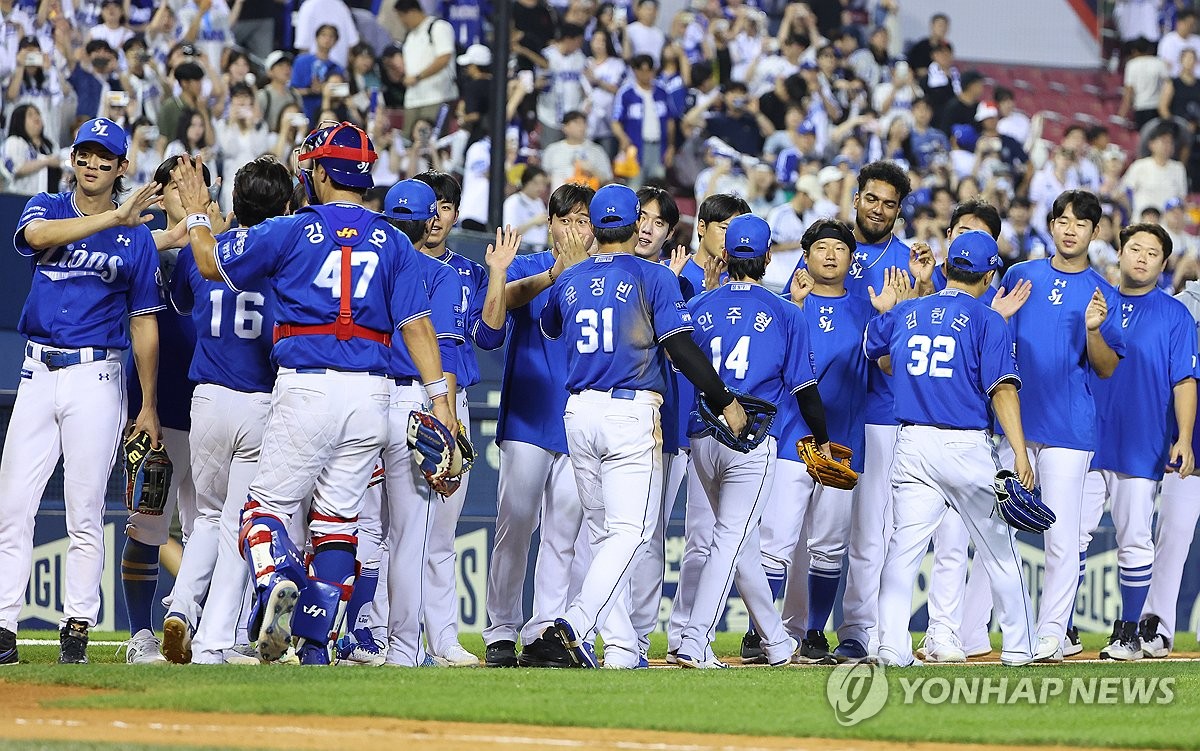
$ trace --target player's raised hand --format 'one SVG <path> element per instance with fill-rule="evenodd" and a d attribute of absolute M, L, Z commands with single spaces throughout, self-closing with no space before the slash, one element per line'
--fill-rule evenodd
<path fill-rule="evenodd" d="M 160 200 L 160 185 L 156 182 L 150 182 L 133 192 L 115 211 L 114 217 L 118 226 L 138 227 L 145 224 L 153 219 L 153 215 L 143 213 Z"/>
<path fill-rule="evenodd" d="M 810 273 L 807 269 L 802 268 L 795 271 L 789 287 L 789 293 L 792 301 L 796 304 L 802 306 L 803 302 L 814 287 L 815 283 Z"/>
<path fill-rule="evenodd" d="M 198 158 L 193 161 L 188 155 L 183 154 L 172 171 L 171 176 L 177 187 L 181 203 L 187 214 L 206 214 L 210 201 L 209 191 L 203 180 L 203 169 L 202 160 Z"/>
<path fill-rule="evenodd" d="M 573 226 L 567 229 L 564 239 L 557 247 L 559 257 L 565 267 L 570 267 L 586 259 L 589 255 L 589 245 L 585 240 L 583 235 Z"/>
<path fill-rule="evenodd" d="M 672 252 L 669 263 L 669 267 L 676 276 L 680 275 L 688 260 L 694 257 L 684 245 L 678 245 Z"/>
<path fill-rule="evenodd" d="M 911 247 L 908 270 L 916 281 L 917 286 L 922 286 L 931 282 L 935 261 L 932 250 L 927 243 L 920 241 L 913 243 Z"/>
<path fill-rule="evenodd" d="M 516 255 L 523 238 L 524 237 L 508 224 L 502 229 L 497 227 L 495 243 L 488 245 L 485 255 L 485 260 L 490 272 L 502 274 L 506 273 Z"/>
<path fill-rule="evenodd" d="M 1004 287 L 1000 287 L 992 303 L 992 308 L 1003 316 L 1005 320 L 1009 320 L 1025 303 L 1029 299 L 1032 289 L 1032 282 L 1028 280 L 1021 280 L 1007 293 Z"/>
<path fill-rule="evenodd" d="M 1096 331 L 1106 319 L 1108 314 L 1108 308 L 1106 299 L 1100 289 L 1096 288 L 1091 300 L 1088 305 L 1085 312 L 1085 322 L 1088 331 Z"/>
<path fill-rule="evenodd" d="M 918 296 L 918 292 L 911 282 L 909 275 L 905 270 L 895 267 L 885 270 L 884 281 L 885 285 L 889 286 L 895 289 L 897 296 L 897 302 L 914 299 Z"/>
<path fill-rule="evenodd" d="M 868 292 L 871 304 L 880 314 L 885 313 L 893 308 L 899 301 L 898 293 L 896 287 L 891 285 L 885 284 L 880 292 L 877 294 L 873 287 L 868 286 Z"/>
<path fill-rule="evenodd" d="M 726 264 L 723 259 L 715 257 L 710 257 L 705 261 L 704 290 L 712 290 L 718 288 L 721 284 L 721 274 Z"/>
<path fill-rule="evenodd" d="M 1195 459 L 1190 442 L 1176 441 L 1169 450 L 1169 460 L 1166 470 L 1170 472 L 1176 472 L 1182 477 L 1189 477 L 1195 468 Z"/>

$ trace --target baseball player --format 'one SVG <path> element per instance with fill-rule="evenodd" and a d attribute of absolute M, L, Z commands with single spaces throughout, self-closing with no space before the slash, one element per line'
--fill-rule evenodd
<path fill-rule="evenodd" d="M 1195 371 L 1197 356 L 1194 322 L 1186 307 L 1156 286 L 1172 252 L 1172 240 L 1165 230 L 1156 224 L 1133 224 L 1120 231 L 1119 267 L 1121 276 L 1117 299 L 1126 342 L 1124 359 L 1111 378 L 1091 380 L 1096 407 L 1096 448 L 1085 483 L 1079 552 L 1085 553 L 1108 501 L 1116 528 L 1121 609 L 1107 646 L 1099 652 L 1102 659 L 1139 660 L 1143 653 L 1138 626 L 1150 585 L 1155 554 L 1151 529 L 1157 489 L 1169 464 L 1184 478 L 1195 468 L 1191 445 L 1196 409 Z M 1172 441 L 1172 421 L 1176 434 Z"/>
<path fill-rule="evenodd" d="M 293 215 L 265 221 L 234 241 L 217 245 L 196 209 L 203 206 L 203 188 L 187 158 L 177 168 L 195 260 L 202 275 L 238 291 L 267 278 L 277 302 L 273 359 L 279 366 L 257 471 L 243 513 L 242 548 L 255 582 L 256 600 L 250 626 L 261 658 L 271 661 L 285 653 L 294 632 L 302 664 L 329 664 L 327 644 L 337 625 L 356 578 L 356 523 L 374 463 L 386 441 L 392 382 L 387 379 L 392 331 L 399 328 L 431 400 L 436 418 L 444 425 L 455 426 L 425 292 L 421 285 L 400 283 L 418 275 L 418 256 L 410 243 L 380 216 L 361 208 L 362 194 L 373 185 L 369 170 L 377 155 L 367 135 L 351 124 L 326 124 L 307 136 L 297 156 L 310 204 Z M 308 571 L 284 525 L 310 495 L 309 527 L 314 553 Z"/>
<path fill-rule="evenodd" d="M 569 601 L 569 572 L 582 517 L 561 415 L 566 403 L 566 355 L 561 344 L 544 338 L 538 322 L 549 297 L 548 287 L 569 267 L 583 259 L 594 242 L 588 208 L 593 189 L 568 183 L 555 190 L 548 201 L 552 250 L 515 257 L 507 272 L 506 304 L 511 317 L 496 435 L 500 456 L 496 530 L 489 564 L 487 594 L 488 625 L 483 634 L 487 667 L 516 667 L 516 641 L 522 642 L 521 665 L 531 667 L 567 667 L 570 661 L 540 635 Z M 541 531 L 534 577 L 533 616 L 523 628 L 523 587 L 532 536 L 540 521 Z"/>
<path fill-rule="evenodd" d="M 649 540 L 662 481 L 659 411 L 665 386 L 659 346 L 667 352 L 675 364 L 726 419 L 729 429 L 739 435 L 747 424 L 746 415 L 692 339 L 678 336 L 693 329 L 677 281 L 669 269 L 633 256 L 640 206 L 632 189 L 611 184 L 600 189 L 588 207 L 598 246 L 595 256 L 568 269 L 555 283 L 541 318 L 541 329 L 550 338 L 564 337 L 567 349 L 569 397 L 564 418 L 572 465 L 593 543 L 594 555 L 577 596 L 561 617 L 555 619 L 553 631 L 577 667 L 598 667 L 590 638 L 615 608 L 626 605 L 624 594 L 639 554 Z"/>
<path fill-rule="evenodd" d="M 131 513 L 126 526 L 126 538 L 121 561 L 121 581 L 130 623 L 131 639 L 127 642 L 126 657 L 128 663 L 153 663 L 165 660 L 151 622 L 159 573 L 159 549 L 169 541 L 169 532 L 177 507 L 184 539 L 189 541 L 197 512 L 197 497 L 191 471 L 189 439 L 190 421 L 189 409 L 195 384 L 189 377 L 188 367 L 195 349 L 196 331 L 191 318 L 172 310 L 157 312 L 160 346 L 160 365 L 158 374 L 159 414 L 165 447 L 174 464 L 171 483 L 164 507 L 159 514 Z M 162 192 L 162 204 L 169 227 L 175 227 L 186 218 L 170 174 L 179 158 L 172 157 L 159 164 L 152 176 Z M 127 377 L 128 414 L 135 415 L 142 402 L 136 370 L 133 366 Z M 160 279 L 166 284 L 177 264 L 179 250 L 163 249 L 160 244 Z M 205 184 L 212 185 L 205 169 Z"/>
<path fill-rule="evenodd" d="M 688 307 L 697 328 L 692 336 L 703 351 L 710 351 L 717 373 L 739 390 L 794 411 L 789 402 L 794 399 L 797 419 L 773 421 L 771 437 L 748 454 L 741 454 L 708 435 L 695 435 L 704 428 L 694 420 L 691 429 L 693 466 L 688 492 L 703 495 L 716 519 L 699 577 L 690 620 L 684 627 L 676 660 L 683 667 L 722 667 L 710 648 L 736 570 L 738 589 L 753 617 L 769 664 L 788 664 L 798 644 L 786 633 L 760 561 L 758 526 L 776 475 L 777 441 L 812 435 L 828 457 L 828 435 L 807 324 L 798 308 L 762 287 L 761 280 L 770 261 L 770 228 L 763 219 L 748 213 L 729 222 L 725 240 L 725 263 L 730 275 L 729 283 L 693 298 Z M 851 232 L 842 224 L 846 237 Z"/>
<path fill-rule="evenodd" d="M 1171 470 L 1163 479 L 1155 543 L 1154 572 L 1138 626 L 1143 656 L 1150 658 L 1162 658 L 1169 655 L 1175 640 L 1178 595 L 1184 567 L 1200 515 L 1200 474 L 1195 469 L 1190 476 Z M 1200 282 L 1191 280 L 1175 298 L 1185 305 L 1200 331 Z M 1200 439 L 1193 428 L 1193 457 L 1200 449 Z M 1193 375 L 1200 376 L 1200 369 Z"/>
<path fill-rule="evenodd" d="M 1095 406 L 1090 385 L 1092 374 L 1105 379 L 1113 374 L 1126 347 L 1120 319 L 1107 313 L 1119 305 L 1116 291 L 1089 264 L 1087 250 L 1102 213 L 1098 199 L 1088 191 L 1070 190 L 1056 198 L 1049 213 L 1049 227 L 1057 250 L 1051 258 L 1026 261 L 1010 267 L 1000 285 L 1008 290 L 1029 281 L 1030 296 L 1010 320 L 1017 346 L 1017 359 L 1025 385 L 1022 416 L 1046 504 L 1058 518 L 1045 534 L 1046 569 L 1039 606 L 1035 655 L 1040 662 L 1060 662 L 1067 653 L 1081 652 L 1076 631 L 1069 623 L 1084 562 L 1078 552 L 1084 481 L 1096 443 Z M 987 653 L 988 609 L 984 570 L 969 579 L 964 606 L 962 639 L 968 655 Z M 1002 441 L 1000 449 L 1004 461 L 1008 449 Z"/>
<path fill-rule="evenodd" d="M 21 426 L 21 440 L 7 440 L 0 463 L 0 569 L 6 572 L 0 584 L 0 664 L 17 664 L 16 629 L 31 571 L 34 523 L 43 490 L 61 455 L 65 458 L 65 498 L 69 539 L 59 659 L 60 663 L 87 663 L 88 630 L 98 618 L 103 567 L 103 513 L 105 492 L 126 418 L 122 359 L 131 344 L 142 384 L 143 404 L 132 430 L 148 432 L 155 444 L 161 441 L 157 404 L 158 328 L 155 313 L 164 308 L 157 282 L 158 258 L 145 211 L 158 200 L 158 185 L 153 182 L 134 191 L 119 207 L 114 200 L 123 188 L 128 138 L 115 121 L 99 118 L 85 122 L 78 131 L 69 157 L 75 173 L 73 189 L 60 194 L 40 193 L 29 200 L 18 222 L 13 242 L 18 253 L 31 259 L 33 281 L 17 329 L 27 339 L 20 383 L 9 424 Z"/>
<path fill-rule="evenodd" d="M 895 416 L 901 423 L 891 478 L 894 491 L 894 526 L 883 568 L 879 597 L 880 662 L 900 667 L 915 664 L 908 626 L 913 585 L 930 540 L 948 506 L 961 516 L 977 549 L 977 564 L 988 570 L 1005 640 L 1001 660 L 1004 665 L 1024 665 L 1032 661 L 1033 616 L 1012 528 L 992 513 L 995 500 L 993 479 L 998 468 L 989 431 L 993 411 L 1015 450 L 1015 471 L 1026 490 L 1034 487 L 1034 472 L 1025 450 L 1017 390 L 1020 386 L 1011 333 L 1001 315 L 978 301 L 1002 264 L 996 242 L 987 232 L 969 231 L 954 239 L 947 254 L 947 289 L 934 295 L 904 302 L 869 323 L 864 344 L 866 355 L 894 374 Z M 895 297 L 894 287 L 881 295 Z"/>
<path fill-rule="evenodd" d="M 269 287 L 262 281 L 236 293 L 225 283 L 202 278 L 190 247 L 184 247 L 170 282 L 170 302 L 178 313 L 190 315 L 198 338 L 188 375 L 197 384 L 192 398 L 191 419 L 195 434 L 190 458 L 196 495 L 196 517 L 186 545 L 171 598 L 171 610 L 164 622 L 164 653 L 171 662 L 225 663 L 225 649 L 232 649 L 246 591 L 244 571 L 237 548 L 240 511 L 257 467 L 275 374 L 270 358 L 274 313 Z M 285 166 L 268 155 L 252 161 L 238 171 L 233 186 L 233 208 L 240 228 L 217 235 L 217 242 L 237 240 L 266 219 L 286 213 L 291 194 L 291 174 Z M 179 202 L 177 189 L 172 182 L 166 189 L 168 207 Z"/>

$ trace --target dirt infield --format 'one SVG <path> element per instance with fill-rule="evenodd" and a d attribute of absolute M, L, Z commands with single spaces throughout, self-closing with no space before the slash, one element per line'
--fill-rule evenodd
<path fill-rule="evenodd" d="M 397 748 L 425 751 L 474 751 L 482 747 L 495 746 L 516 751 L 577 748 L 634 751 L 774 751 L 782 749 L 803 749 L 807 751 L 843 751 L 851 748 L 878 751 L 956 751 L 962 744 L 898 743 L 871 741 L 738 736 L 649 731 L 418 721 L 370 717 L 336 718 L 304 715 L 286 716 L 142 710 L 117 711 L 52 707 L 45 704 L 88 694 L 90 690 L 0 682 L 0 739 L 46 741 L 220 747 L 239 749 L 327 750 L 338 746 L 362 751 L 392 751 Z M 976 746 L 971 751 L 1018 751 L 1035 748 L 1062 751 L 1064 747 Z"/>

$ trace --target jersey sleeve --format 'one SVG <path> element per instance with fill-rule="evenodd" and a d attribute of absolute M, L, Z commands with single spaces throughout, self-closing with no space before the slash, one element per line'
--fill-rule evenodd
<path fill-rule="evenodd" d="M 507 281 L 512 282 L 545 272 L 548 268 L 539 254 L 528 254 L 526 255 L 519 255 L 514 258 L 507 271 Z"/>
<path fill-rule="evenodd" d="M 1100 332 L 1105 341 L 1119 357 L 1124 357 L 1126 352 L 1125 331 L 1122 325 L 1122 317 L 1120 311 L 1121 302 L 1115 287 L 1102 290 L 1108 304 L 1108 315 L 1100 327 Z"/>
<path fill-rule="evenodd" d="M 417 251 L 410 246 L 402 245 L 397 247 L 393 244 L 392 249 L 398 257 L 395 263 L 395 273 L 391 276 L 393 280 L 389 301 L 389 307 L 396 329 L 400 328 L 417 319 L 431 315 L 430 296 L 426 288 L 422 285 L 407 283 L 399 283 L 399 280 L 421 278 L 421 271 L 418 266 Z M 434 324 L 436 334 L 436 321 Z"/>
<path fill-rule="evenodd" d="M 1172 327 L 1169 340 L 1171 344 L 1170 361 L 1170 378 L 1172 384 L 1176 384 L 1185 379 L 1194 376 L 1198 362 L 1196 332 L 1196 325 L 1190 314 L 1185 309 L 1177 311 L 1177 315 L 1173 316 Z"/>
<path fill-rule="evenodd" d="M 259 280 L 271 275 L 276 268 L 283 248 L 289 244 L 285 227 L 270 219 L 243 233 L 237 233 L 218 242 L 215 251 L 218 268 L 222 278 L 234 292 L 240 292 Z"/>
<path fill-rule="evenodd" d="M 475 286 L 475 293 L 472 297 L 470 308 L 467 315 L 465 324 L 470 337 L 474 344 L 485 350 L 496 350 L 503 346 L 511 319 L 506 312 L 505 321 L 501 329 L 494 329 L 483 320 L 483 311 L 490 279 L 488 271 L 484 270 L 472 275 Z"/>
<path fill-rule="evenodd" d="M 176 265 L 168 284 L 168 291 L 169 303 L 174 310 L 181 315 L 190 315 L 194 304 L 193 275 L 197 270 L 191 246 L 187 245 L 179 253 Z"/>
<path fill-rule="evenodd" d="M 51 195 L 43 192 L 32 197 L 27 203 L 18 221 L 13 241 L 16 251 L 23 256 L 30 257 L 40 252 L 29 246 L 25 239 L 24 231 L 33 221 L 59 218 L 55 214 L 53 201 Z"/>
<path fill-rule="evenodd" d="M 895 308 L 887 312 L 873 318 L 868 323 L 864 339 L 864 352 L 869 360 L 878 360 L 890 353 L 890 344 L 897 314 Z"/>
<path fill-rule="evenodd" d="M 815 356 L 812 350 L 808 326 L 799 309 L 788 303 L 789 312 L 784 322 L 787 327 L 785 334 L 786 338 L 786 356 L 784 368 L 784 377 L 785 385 L 790 393 L 794 394 L 807 387 L 817 383 Z"/>
<path fill-rule="evenodd" d="M 143 227 L 135 233 L 137 240 L 137 258 L 131 273 L 129 289 L 127 295 L 127 302 L 130 316 L 143 315 L 165 309 L 160 281 L 160 270 L 158 260 L 158 253 L 150 231 Z"/>
<path fill-rule="evenodd" d="M 556 284 L 550 288 L 549 297 L 542 311 L 540 321 L 540 327 L 544 336 L 550 339 L 557 339 L 561 336 L 563 328 L 562 312 L 559 306 L 559 296 L 560 284 Z"/>
<path fill-rule="evenodd" d="M 1011 330 L 1005 323 L 1001 315 L 992 311 L 986 311 L 981 332 L 980 388 L 988 395 L 1001 383 L 1012 382 L 1019 390 L 1021 383 L 1015 357 L 1015 344 Z"/>
<path fill-rule="evenodd" d="M 431 320 L 439 340 L 446 339 L 460 343 L 464 341 L 464 316 L 459 310 L 461 302 L 461 287 L 458 283 L 458 274 L 450 267 L 443 264 L 433 276 L 429 293 L 430 300 Z"/>
<path fill-rule="evenodd" d="M 647 296 L 646 302 L 653 318 L 653 327 L 657 340 L 661 342 L 674 334 L 684 331 L 689 332 L 693 330 L 691 315 L 683 298 L 677 278 L 668 268 L 651 263 L 645 275 L 645 292 Z"/>

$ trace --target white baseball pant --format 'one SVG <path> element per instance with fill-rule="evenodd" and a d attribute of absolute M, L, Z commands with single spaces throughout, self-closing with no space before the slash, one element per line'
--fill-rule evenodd
<path fill-rule="evenodd" d="M 680 648 L 683 629 L 691 617 L 694 598 L 704 560 L 712 541 L 712 533 L 717 519 L 704 493 L 689 493 L 685 497 L 685 545 L 667 629 L 669 650 L 676 651 Z"/>
<path fill-rule="evenodd" d="M 649 635 L 657 629 L 663 616 L 662 592 L 665 574 L 665 545 L 666 533 L 678 493 L 688 468 L 689 456 L 685 449 L 675 453 L 664 452 L 663 457 L 664 482 L 661 509 L 662 513 L 658 515 L 648 548 L 635 570 L 631 584 L 631 620 L 638 637 L 639 649 L 643 656 L 649 653 L 650 643 Z"/>
<path fill-rule="evenodd" d="M 470 476 L 469 472 L 462 476 L 460 488 L 443 500 L 434 499 L 427 557 L 424 567 L 425 586 L 424 609 L 424 626 L 429 649 L 434 655 L 442 655 L 458 642 L 458 625 L 459 603 L 457 587 L 455 542 L 459 517 L 466 500 Z M 465 390 L 458 390 L 456 413 L 469 438 L 471 426 L 468 399 Z"/>
<path fill-rule="evenodd" d="M 189 432 L 170 428 L 162 428 L 163 444 L 173 465 L 172 479 L 162 514 L 150 515 L 139 513 L 130 514 L 126 528 L 127 535 L 133 539 L 148 546 L 160 547 L 170 540 L 170 530 L 177 508 L 179 514 L 183 543 L 189 542 L 197 516 L 197 496 L 192 474 L 190 440 Z"/>
<path fill-rule="evenodd" d="M 927 596 L 928 622 L 927 634 L 952 634 L 958 637 L 962 628 L 963 606 L 965 594 L 970 538 L 969 532 L 961 517 L 957 514 L 945 514 L 933 537 L 934 556 Z"/>
<path fill-rule="evenodd" d="M 534 568 L 534 587 L 531 617 L 520 630 L 522 644 L 528 644 L 535 640 L 560 617 L 579 592 L 591 558 L 590 535 L 584 524 L 584 511 L 579 501 L 578 488 L 569 456 L 537 449 L 541 465 L 531 463 L 532 467 L 544 468 L 547 474 L 542 502 L 539 541 Z M 521 603 L 521 592 L 518 588 L 516 602 Z M 514 447 L 537 448 L 516 443 Z"/>
<path fill-rule="evenodd" d="M 1200 517 L 1200 476 L 1181 477 L 1173 472 L 1164 476 L 1155 543 L 1154 572 L 1142 614 L 1143 618 L 1151 615 L 1160 617 L 1162 630 L 1171 636 L 1171 646 L 1175 644 L 1174 635 L 1176 630 L 1177 604 L 1182 574 Z"/>
<path fill-rule="evenodd" d="M 31 574 L 35 519 L 44 489 L 61 456 L 64 461 L 64 495 L 69 542 L 66 563 L 62 624 L 71 617 L 96 624 L 100 608 L 100 587 L 104 561 L 103 518 L 105 493 L 127 417 L 121 351 L 109 351 L 107 359 L 51 370 L 42 362 L 26 356 L 21 367 L 32 375 L 20 380 L 0 463 L 0 572 L 0 626 L 15 632 Z"/>
<path fill-rule="evenodd" d="M 963 518 L 977 551 L 977 560 L 989 573 L 1004 640 L 1003 658 L 1024 663 L 1032 658 L 1033 615 L 1012 528 L 992 514 L 995 499 L 992 482 L 998 466 L 990 436 L 986 431 L 953 430 L 911 425 L 900 429 L 892 475 L 895 498 L 894 513 L 895 521 L 882 574 L 879 601 L 880 623 L 880 656 L 901 665 L 912 664 L 912 638 L 909 631 L 913 586 L 932 537 L 949 507 Z"/>
<path fill-rule="evenodd" d="M 1093 533 L 1098 527 L 1106 505 L 1109 505 L 1116 532 L 1118 551 L 1119 582 L 1124 583 L 1123 579 L 1130 570 L 1151 571 L 1155 556 L 1152 525 L 1158 485 L 1157 481 L 1108 470 L 1093 470 L 1088 472 L 1085 483 L 1078 552 L 1086 553 Z M 1147 582 L 1138 582 L 1134 586 L 1148 586 Z"/>

